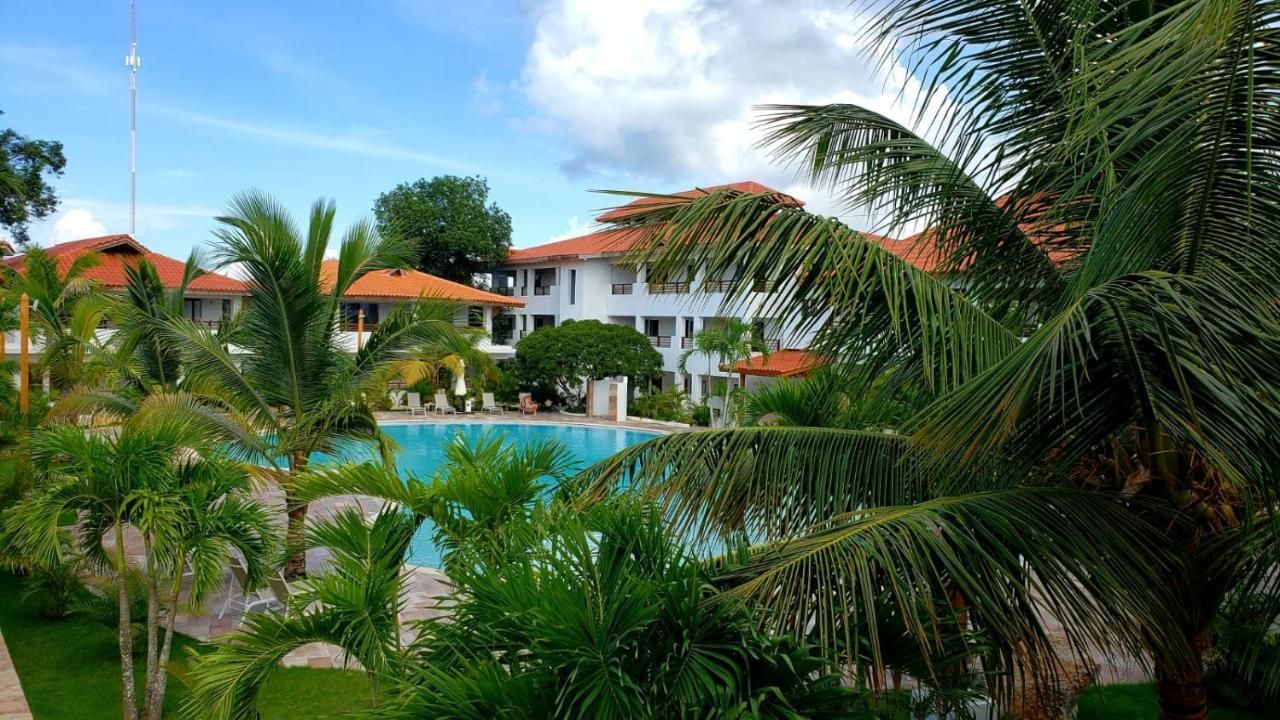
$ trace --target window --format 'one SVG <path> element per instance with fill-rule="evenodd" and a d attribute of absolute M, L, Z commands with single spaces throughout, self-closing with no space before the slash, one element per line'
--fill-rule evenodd
<path fill-rule="evenodd" d="M 221 318 L 225 320 L 230 318 L 232 314 L 232 301 L 229 299 L 223 299 L 221 302 Z"/>
<path fill-rule="evenodd" d="M 521 331 L 526 331 L 528 328 L 528 315 L 524 314 L 520 315 L 521 325 Z"/>
<path fill-rule="evenodd" d="M 483 327 L 483 308 L 480 306 L 470 306 L 468 309 L 468 319 L 467 323 L 469 327 Z"/>
<path fill-rule="evenodd" d="M 645 334 L 649 337 L 658 337 L 660 334 L 660 323 L 658 319 L 648 318 L 650 319 L 645 319 Z"/>
<path fill-rule="evenodd" d="M 570 295 L 569 304 L 576 304 L 576 283 L 577 273 L 576 269 L 570 269 Z"/>
<path fill-rule="evenodd" d="M 202 301 L 199 299 L 191 299 L 189 298 L 184 300 L 184 313 L 187 318 L 194 321 L 201 320 L 202 310 Z"/>
<path fill-rule="evenodd" d="M 692 376 L 686 373 L 683 378 L 683 392 L 687 395 L 691 394 L 692 390 Z"/>
<path fill-rule="evenodd" d="M 694 333 L 694 318 L 685 318 L 684 323 L 684 333 L 683 337 L 689 338 L 693 337 Z"/>

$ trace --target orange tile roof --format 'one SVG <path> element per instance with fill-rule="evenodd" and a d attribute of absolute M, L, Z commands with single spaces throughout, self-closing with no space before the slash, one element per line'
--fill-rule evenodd
<path fill-rule="evenodd" d="M 780 201 L 798 207 L 803 206 L 804 202 L 759 183 L 752 181 L 741 182 L 696 188 L 671 194 L 667 197 L 694 198 L 704 196 L 720 190 L 728 189 L 747 194 L 768 194 L 776 196 Z M 621 207 L 611 209 L 596 217 L 599 222 L 616 222 L 624 219 L 649 206 L 661 206 L 671 202 L 665 197 L 640 197 Z"/>
<path fill-rule="evenodd" d="M 524 307 L 525 301 L 480 290 L 463 284 L 454 282 L 413 269 L 386 269 L 368 272 L 351 285 L 344 297 L 369 299 L 380 298 L 405 299 L 432 298 L 459 302 L 495 305 L 510 307 Z M 330 259 L 322 264 L 322 279 L 326 284 L 331 282 L 337 271 L 338 262 Z"/>
<path fill-rule="evenodd" d="M 145 257 L 153 264 L 162 283 L 168 288 L 179 287 L 186 263 L 149 250 L 126 233 L 65 242 L 43 249 L 56 260 L 60 271 L 64 273 L 77 258 L 87 253 L 97 252 L 99 260 L 98 264 L 84 272 L 84 276 L 99 283 L 103 287 L 110 290 L 122 290 L 126 283 L 125 266 Z M 192 280 L 188 287 L 189 291 L 241 295 L 247 292 L 244 282 L 217 273 L 206 272 Z M 3 259 L 3 263 L 18 272 L 23 271 L 23 255 Z"/>
<path fill-rule="evenodd" d="M 512 264 L 522 264 L 612 253 L 625 253 L 647 237 L 645 232 L 625 227 L 614 227 L 604 229 L 585 235 L 528 248 L 514 248 L 509 251 L 506 262 Z M 689 198 L 703 196 L 722 189 L 731 189 L 750 194 L 762 194 L 771 193 L 779 197 L 781 201 L 798 207 L 804 205 L 802 201 L 756 182 L 743 182 L 699 188 L 674 193 L 667 197 Z M 664 197 L 640 197 L 624 206 L 610 210 L 595 218 L 602 223 L 619 222 L 646 206 L 659 205 L 667 201 Z"/>
<path fill-rule="evenodd" d="M 788 377 L 806 374 L 826 362 L 823 358 L 808 351 L 797 349 L 781 349 L 770 353 L 766 359 L 761 353 L 748 360 L 738 361 L 734 367 L 734 372 L 741 375 L 749 375 L 769 377 Z"/>

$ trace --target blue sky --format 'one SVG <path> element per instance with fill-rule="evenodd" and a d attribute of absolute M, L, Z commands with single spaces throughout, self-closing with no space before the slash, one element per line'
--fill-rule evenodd
<path fill-rule="evenodd" d="M 774 165 L 755 147 L 753 103 L 851 101 L 892 109 L 894 92 L 879 73 L 854 63 L 858 21 L 843 0 L 798 0 L 784 9 L 762 0 L 650 0 L 625 4 L 592 0 L 403 0 L 180 3 L 141 0 L 139 10 L 139 238 L 154 249 L 179 257 L 208 238 L 214 215 L 238 189 L 253 187 L 270 191 L 300 215 L 317 196 L 337 199 L 341 223 L 370 212 L 375 196 L 400 182 L 444 173 L 487 176 L 496 202 L 513 216 L 515 246 L 533 245 L 585 229 L 594 211 L 611 203 L 588 188 L 621 188 L 660 191 L 753 178 L 802 195 L 821 211 L 839 212 L 835 202 L 795 182 L 792 170 Z M 127 232 L 128 152 L 128 0 L 4 0 L 0 35 L 0 124 L 65 144 L 68 168 L 57 183 L 63 203 L 57 215 L 33 228 L 33 239 L 45 243 L 95 232 Z"/>

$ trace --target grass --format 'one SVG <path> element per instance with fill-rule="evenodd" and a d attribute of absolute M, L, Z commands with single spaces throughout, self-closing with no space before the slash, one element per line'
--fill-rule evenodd
<path fill-rule="evenodd" d="M 0 626 L 35 720 L 113 720 L 120 716 L 120 673 L 115 631 L 85 618 L 52 621 L 41 619 L 21 603 L 21 579 L 7 573 L 0 573 Z M 362 673 L 339 670 L 283 669 L 263 691 L 259 709 L 266 720 L 286 720 L 331 717 L 367 707 L 368 686 Z M 186 688 L 173 676 L 167 685 L 166 717 L 176 717 Z M 173 657 L 179 661 L 186 656 L 186 648 L 203 649 L 207 647 L 185 636 L 176 636 Z"/>
<path fill-rule="evenodd" d="M 1095 686 L 1088 689 L 1081 695 L 1077 720 L 1146 720 L 1158 717 L 1154 684 L 1147 683 L 1101 686 Z M 1210 702 L 1210 720 L 1261 720 L 1265 716 L 1240 709 Z"/>

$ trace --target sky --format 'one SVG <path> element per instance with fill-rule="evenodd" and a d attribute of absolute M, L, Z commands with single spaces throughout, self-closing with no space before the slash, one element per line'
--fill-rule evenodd
<path fill-rule="evenodd" d="M 599 211 L 621 201 L 590 189 L 666 192 L 749 179 L 792 193 L 823 214 L 839 215 L 855 226 L 867 224 L 830 195 L 797 182 L 796 168 L 775 162 L 759 144 L 758 103 L 855 102 L 906 120 L 911 79 L 900 66 L 872 66 L 860 38 L 866 21 L 843 0 L 352 0 L 175 2 L 139 0 L 138 239 L 153 250 L 179 257 L 209 240 L 214 218 L 236 192 L 253 187 L 273 194 L 300 218 L 318 197 L 337 201 L 339 227 L 371 212 L 375 197 L 402 182 L 444 174 L 485 176 L 494 201 L 512 216 L 514 246 L 525 247 L 587 232 Z M 55 181 L 62 203 L 55 215 L 32 226 L 31 236 L 41 244 L 128 230 L 128 0 L 0 0 L 0 126 L 65 144 L 67 171 Z"/>

